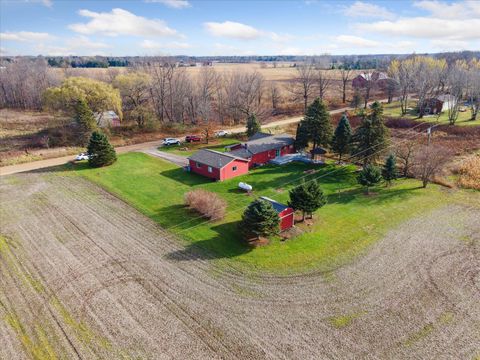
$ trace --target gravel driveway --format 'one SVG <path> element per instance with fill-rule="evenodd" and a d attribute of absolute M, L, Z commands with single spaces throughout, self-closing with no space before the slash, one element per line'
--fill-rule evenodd
<path fill-rule="evenodd" d="M 183 167 L 188 165 L 188 161 L 186 157 L 179 155 L 174 154 L 161 151 L 160 151 L 156 148 L 151 148 L 149 149 L 141 151 L 143 152 L 150 155 L 158 157 L 173 163 L 179 166 Z"/>
<path fill-rule="evenodd" d="M 422 358 L 471 359 L 478 354 L 480 338 L 480 210 L 451 205 L 412 220 L 395 229 L 355 261 L 332 272 L 281 276 L 242 272 L 228 259 L 217 259 L 197 248 L 185 247 L 150 220 L 110 194 L 81 178 L 51 174 L 23 174 L 4 178 L 0 181 L 1 220 L 0 257 L 0 320 L 0 359 L 29 359 L 40 351 L 63 358 L 88 358 L 277 359 L 417 359 Z"/>

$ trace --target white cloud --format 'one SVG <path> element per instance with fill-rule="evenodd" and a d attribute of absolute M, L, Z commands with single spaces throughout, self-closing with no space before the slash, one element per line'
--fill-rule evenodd
<path fill-rule="evenodd" d="M 90 22 L 73 24 L 69 25 L 70 29 L 81 34 L 89 35 L 90 34 L 103 34 L 109 36 L 127 35 L 146 36 L 171 36 L 178 35 L 177 31 L 168 27 L 164 21 L 157 19 L 148 19 L 134 14 L 126 10 L 115 8 L 109 13 L 105 12 L 99 13 L 87 10 L 80 10 L 78 14 L 84 17 L 91 18 Z"/>
<path fill-rule="evenodd" d="M 416 7 L 430 12 L 432 17 L 436 18 L 447 19 L 459 19 L 472 17 L 476 17 L 480 16 L 480 1 L 468 1 L 449 3 L 433 0 L 425 0 L 423 1 L 418 1 L 413 4 Z"/>
<path fill-rule="evenodd" d="M 160 43 L 155 41 L 146 39 L 147 40 L 143 40 L 140 44 L 140 47 L 151 50 L 162 49 L 186 49 L 191 48 L 191 45 L 187 43 L 183 42 L 170 42 L 163 44 Z"/>
<path fill-rule="evenodd" d="M 469 49 L 469 43 L 466 41 L 459 40 L 455 40 L 435 39 L 437 40 L 432 40 L 430 43 L 433 47 L 441 51 L 456 51 L 465 50 Z"/>
<path fill-rule="evenodd" d="M 52 7 L 53 5 L 53 1 L 51 0 L 42 0 L 42 4 L 47 7 Z"/>
<path fill-rule="evenodd" d="M 293 40 L 295 37 L 293 35 L 289 34 L 278 34 L 274 32 L 271 32 L 267 34 L 271 39 L 272 40 L 276 42 L 287 42 Z"/>
<path fill-rule="evenodd" d="M 204 23 L 204 26 L 209 33 L 214 36 L 219 37 L 224 37 L 245 40 L 250 40 L 258 38 L 262 35 L 262 32 L 258 30 L 253 27 L 241 23 L 229 21 L 226 21 L 222 23 L 216 22 L 208 22 Z"/>
<path fill-rule="evenodd" d="M 68 41 L 71 45 L 71 48 L 76 49 L 87 49 L 89 50 L 96 49 L 111 48 L 112 46 L 108 44 L 101 42 L 96 42 L 91 40 L 85 36 L 79 36 L 77 37 L 72 39 Z"/>
<path fill-rule="evenodd" d="M 191 4 L 186 0 L 145 0 L 145 2 L 150 3 L 160 3 L 172 8 L 180 9 L 185 8 L 191 7 Z"/>
<path fill-rule="evenodd" d="M 356 36 L 348 35 L 339 35 L 334 38 L 334 41 L 341 44 L 345 46 L 356 47 L 364 47 L 373 48 L 378 47 L 382 44 L 381 43 L 371 40 Z"/>
<path fill-rule="evenodd" d="M 4 32 L 0 33 L 0 40 L 5 41 L 18 41 L 22 42 L 31 41 L 39 41 L 51 39 L 54 37 L 47 33 L 20 31 L 18 32 Z"/>
<path fill-rule="evenodd" d="M 480 39 L 480 18 L 476 19 L 471 18 L 454 20 L 439 19 L 427 17 L 418 17 L 414 18 L 404 18 L 393 21 L 382 21 L 370 23 L 357 24 L 357 28 L 361 30 L 378 33 L 383 35 L 406 36 L 416 38 L 439 39 L 461 40 L 476 39 Z"/>
<path fill-rule="evenodd" d="M 395 17 L 395 15 L 387 9 L 381 6 L 374 4 L 364 2 L 360 1 L 356 1 L 356 2 L 349 6 L 343 9 L 343 14 L 350 17 L 363 17 L 374 18 L 391 19 Z"/>

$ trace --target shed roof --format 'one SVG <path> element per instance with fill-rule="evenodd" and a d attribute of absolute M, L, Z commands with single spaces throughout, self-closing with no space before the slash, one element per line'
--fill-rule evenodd
<path fill-rule="evenodd" d="M 263 196 L 261 197 L 259 197 L 263 200 L 270 202 L 275 210 L 276 211 L 279 213 L 283 211 L 288 208 L 288 206 L 280 203 L 270 198 Z"/>
<path fill-rule="evenodd" d="M 234 160 L 247 161 L 247 159 L 232 155 L 229 153 L 224 153 L 209 149 L 201 149 L 191 155 L 188 159 L 210 166 L 216 168 L 222 168 Z"/>

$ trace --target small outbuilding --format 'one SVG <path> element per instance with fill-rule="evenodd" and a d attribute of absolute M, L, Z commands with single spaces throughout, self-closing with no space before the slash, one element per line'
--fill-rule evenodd
<path fill-rule="evenodd" d="M 294 224 L 294 209 L 278 202 L 274 200 L 264 196 L 262 196 L 261 199 L 270 202 L 275 210 L 277 212 L 280 219 L 280 230 L 283 231 L 290 229 Z"/>
<path fill-rule="evenodd" d="M 249 167 L 249 160 L 226 153 L 224 153 L 209 149 L 201 149 L 193 154 L 188 158 L 190 171 L 215 180 L 221 181 L 248 173 Z"/>
<path fill-rule="evenodd" d="M 120 126 L 120 119 L 118 115 L 113 111 L 106 111 L 99 113 L 100 112 L 94 113 L 95 118 L 97 122 L 97 126 L 101 128 L 112 127 Z"/>
<path fill-rule="evenodd" d="M 327 152 L 324 148 L 318 147 L 315 148 L 310 151 L 311 155 L 311 159 L 316 163 L 323 163 L 325 160 L 325 155 Z"/>
<path fill-rule="evenodd" d="M 446 111 L 450 108 L 454 106 L 457 101 L 456 97 L 450 94 L 443 94 L 445 95 L 440 95 L 425 100 L 424 113 L 433 115 L 438 114 L 444 111 Z"/>

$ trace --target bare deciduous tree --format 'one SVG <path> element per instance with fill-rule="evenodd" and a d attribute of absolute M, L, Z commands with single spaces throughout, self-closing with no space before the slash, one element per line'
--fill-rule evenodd
<path fill-rule="evenodd" d="M 352 75 L 352 71 L 349 67 L 343 66 L 340 70 L 340 72 L 342 80 L 342 102 L 345 103 L 346 103 L 346 90 L 347 84 L 350 79 L 351 73 Z"/>
<path fill-rule="evenodd" d="M 427 187 L 428 183 L 432 182 L 452 156 L 451 150 L 438 145 L 425 145 L 420 148 L 416 156 L 415 164 L 412 168 L 414 176 L 422 181 L 423 188 Z"/>
<path fill-rule="evenodd" d="M 401 166 L 402 170 L 402 174 L 405 178 L 412 175 L 412 168 L 415 162 L 415 158 L 419 145 L 418 141 L 414 134 L 411 138 L 403 139 L 399 140 L 395 146 L 395 151 L 396 157 Z"/>
<path fill-rule="evenodd" d="M 293 80 L 292 78 L 292 84 L 291 91 L 294 96 L 294 100 L 299 101 L 299 100 L 303 101 L 304 108 L 304 112 L 306 112 L 308 106 L 309 100 L 315 88 L 316 79 L 315 68 L 314 64 L 308 63 L 304 63 L 296 67 L 297 74 Z"/>
<path fill-rule="evenodd" d="M 453 97 L 453 101 L 449 101 L 447 109 L 448 119 L 450 124 L 453 126 L 458 118 L 460 105 L 467 88 L 468 84 L 468 67 L 466 61 L 457 61 L 449 67 L 447 76 L 445 82 L 448 88 L 449 92 Z"/>
<path fill-rule="evenodd" d="M 328 70 L 324 70 L 318 69 L 316 75 L 316 83 L 318 91 L 318 95 L 321 101 L 323 101 L 327 90 L 328 90 L 331 84 L 331 79 L 328 75 Z"/>

